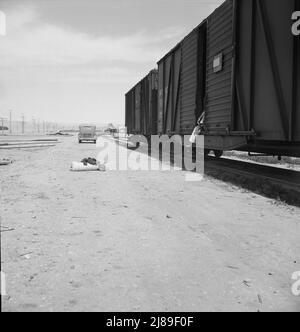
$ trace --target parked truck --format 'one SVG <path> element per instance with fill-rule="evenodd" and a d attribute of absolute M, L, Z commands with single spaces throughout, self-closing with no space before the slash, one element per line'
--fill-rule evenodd
<path fill-rule="evenodd" d="M 79 143 L 81 143 L 84 141 L 88 142 L 92 142 L 96 144 L 97 138 L 96 130 L 96 126 L 92 125 L 83 125 L 79 127 L 79 131 L 78 138 Z"/>

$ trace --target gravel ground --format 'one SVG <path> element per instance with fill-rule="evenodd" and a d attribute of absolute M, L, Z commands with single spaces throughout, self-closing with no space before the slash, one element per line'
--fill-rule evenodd
<path fill-rule="evenodd" d="M 291 207 L 207 177 L 201 182 L 185 182 L 185 172 L 119 172 L 115 171 L 74 173 L 69 170 L 71 162 L 97 156 L 97 146 L 90 144 L 78 145 L 76 137 L 60 137 L 61 144 L 49 149 L 0 151 L 0 157 L 16 160 L 11 166 L 0 167 L 1 187 L 1 256 L 2 270 L 6 275 L 7 296 L 3 298 L 2 311 L 300 311 L 300 298 L 291 293 L 293 272 L 300 271 L 300 235 L 299 208 Z"/>

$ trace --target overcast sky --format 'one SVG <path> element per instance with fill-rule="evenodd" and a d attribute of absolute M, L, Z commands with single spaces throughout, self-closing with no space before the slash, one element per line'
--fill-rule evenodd
<path fill-rule="evenodd" d="M 0 36 L 0 116 L 8 117 L 8 110 L 12 108 L 14 117 L 18 118 L 23 113 L 28 121 L 34 118 L 48 121 L 77 123 L 124 123 L 124 94 L 138 81 L 156 66 L 156 62 L 224 1 L 220 0 L 0 0 L 0 10 L 6 13 L 7 27 L 7 36 Z"/>

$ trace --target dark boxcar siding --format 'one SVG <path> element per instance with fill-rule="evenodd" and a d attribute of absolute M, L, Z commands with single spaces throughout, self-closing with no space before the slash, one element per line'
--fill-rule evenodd
<path fill-rule="evenodd" d="M 131 90 L 127 93 L 125 98 L 126 116 L 125 120 L 127 129 L 129 134 L 136 134 L 149 135 L 157 133 L 157 98 L 158 74 L 157 70 L 153 70 L 143 79 Z"/>
<path fill-rule="evenodd" d="M 231 126 L 232 112 L 232 89 L 233 55 L 233 0 L 227 0 L 224 4 L 215 11 L 207 20 L 207 70 L 206 93 L 206 126 L 209 131 L 218 131 L 225 130 Z M 214 57 L 222 53 L 223 55 L 223 69 L 216 73 L 214 73 L 213 66 Z"/>
<path fill-rule="evenodd" d="M 180 133 L 181 123 L 180 115 L 182 102 L 181 101 L 181 69 L 182 53 L 181 48 L 178 48 L 178 49 L 174 51 L 173 58 L 173 81 L 172 79 L 173 85 L 173 97 L 172 95 L 173 104 L 172 102 L 174 112 L 173 112 L 171 133 L 172 132 L 173 132 L 177 134 Z"/>
<path fill-rule="evenodd" d="M 125 125 L 128 130 L 130 125 L 129 114 L 130 109 L 129 100 L 129 94 L 128 92 L 125 96 Z"/>
<path fill-rule="evenodd" d="M 134 125 L 135 115 L 135 104 L 134 89 L 133 89 L 127 93 L 125 98 L 126 100 L 126 113 L 125 126 L 126 124 L 128 134 L 132 134 L 134 130 L 135 124 Z"/>
<path fill-rule="evenodd" d="M 144 127 L 143 134 L 144 132 L 147 136 L 149 134 L 150 128 L 150 101 L 151 95 L 150 91 L 151 87 L 151 74 L 149 74 L 149 76 L 144 79 L 145 83 L 144 88 L 143 95 L 144 115 Z"/>
<path fill-rule="evenodd" d="M 172 103 L 170 102 L 173 90 L 172 81 L 172 62 L 173 54 L 171 53 L 163 59 L 159 64 L 159 83 L 158 87 L 159 95 L 159 117 L 158 134 L 165 134 L 170 129 L 171 123 L 172 111 L 171 106 L 172 108 Z"/>
<path fill-rule="evenodd" d="M 251 104 L 251 78 L 255 73 L 251 70 L 252 54 L 255 50 L 254 47 L 252 51 L 252 37 L 255 38 L 252 34 L 252 30 L 254 34 L 254 27 L 252 27 L 252 13 L 254 1 L 245 0 L 247 1 L 239 0 L 239 14 L 237 17 L 238 21 L 237 26 L 238 33 L 237 54 L 236 86 L 237 98 L 236 98 L 234 122 L 234 129 L 241 131 L 250 131 L 253 127 L 250 122 L 250 108 L 254 106 Z"/>
<path fill-rule="evenodd" d="M 168 57 L 166 57 L 158 63 L 158 76 L 159 74 L 158 81 L 158 124 L 157 131 L 158 129 L 158 134 L 164 134 L 164 127 L 166 110 L 165 109 L 165 105 L 166 103 L 164 101 L 165 91 L 167 83 L 165 81 L 165 74 L 164 76 L 166 63 Z M 169 57 L 171 56 L 170 54 Z"/>
<path fill-rule="evenodd" d="M 134 134 L 135 130 L 135 120 L 136 122 L 135 117 L 135 89 L 132 89 L 131 96 L 131 102 L 132 108 L 131 112 L 132 118 L 132 129 L 131 129 Z"/>
<path fill-rule="evenodd" d="M 158 106 L 157 125 L 157 130 L 158 134 L 161 134 L 163 131 L 163 127 L 164 107 L 164 65 L 163 62 L 160 66 L 159 64 L 158 73 Z"/>
<path fill-rule="evenodd" d="M 159 80 L 158 117 L 158 132 L 161 134 L 173 134 L 190 135 L 195 127 L 198 118 L 202 113 L 204 109 L 205 84 L 206 54 L 205 50 L 206 40 L 206 24 L 204 23 L 195 29 L 182 41 L 160 61 L 158 63 Z"/>
<path fill-rule="evenodd" d="M 127 93 L 125 97 L 125 125 L 128 131 L 130 130 L 130 113 L 129 115 L 130 110 L 129 95 L 129 93 Z"/>
<path fill-rule="evenodd" d="M 141 129 L 140 133 L 144 134 L 146 135 L 148 131 L 149 125 L 149 102 L 148 104 L 149 96 L 149 91 L 148 93 L 149 88 L 149 84 L 148 77 L 146 77 L 140 82 L 141 88 L 141 93 L 140 91 L 141 99 Z"/>
<path fill-rule="evenodd" d="M 294 37 L 294 50 L 295 54 L 294 63 L 295 68 L 294 69 L 295 74 L 294 91 L 294 113 L 297 113 L 291 118 L 292 122 L 292 130 L 294 133 L 294 140 L 298 142 L 300 141 L 300 59 L 300 37 L 298 36 L 299 37 Z M 299 12 L 300 10 L 300 1 L 298 0 L 296 4 L 296 8 Z"/>
<path fill-rule="evenodd" d="M 246 0 L 239 0 L 238 4 L 239 22 L 238 20 L 239 41 L 237 75 L 237 85 L 239 89 L 238 95 L 240 100 L 236 115 L 237 119 L 237 129 L 243 131 L 245 127 L 256 130 L 258 140 L 287 141 L 300 141 L 300 114 L 299 98 L 300 92 L 298 67 L 300 62 L 300 52 L 293 52 L 297 42 L 291 33 L 291 15 L 298 5 L 299 10 L 299 0 L 266 0 L 257 2 Z M 296 102 L 298 97 L 298 105 Z"/>
<path fill-rule="evenodd" d="M 179 47 L 171 52 L 160 61 L 158 65 L 160 74 L 159 81 L 159 105 L 161 119 L 159 129 L 159 134 L 173 134 L 174 132 L 179 133 L 180 129 L 180 80 L 181 58 L 181 48 Z"/>
<path fill-rule="evenodd" d="M 156 134 L 157 128 L 156 130 L 157 124 L 157 97 L 158 73 L 155 69 L 149 73 L 149 75 L 144 78 L 141 83 L 141 90 L 142 120 L 142 127 L 141 134 L 146 135 Z"/>
<path fill-rule="evenodd" d="M 182 60 L 181 83 L 181 105 L 180 118 L 181 134 L 191 134 L 195 126 L 196 122 L 196 114 L 197 92 L 197 81 L 198 75 L 197 68 L 198 68 L 197 64 L 198 58 L 197 59 L 198 51 L 198 29 L 196 29 L 183 41 L 182 46 Z"/>
<path fill-rule="evenodd" d="M 149 122 L 148 135 L 156 135 L 157 133 L 157 121 L 158 93 L 157 94 L 158 86 L 158 71 L 156 71 L 158 70 L 152 71 L 148 79 L 149 79 Z"/>
<path fill-rule="evenodd" d="M 198 120 L 199 118 L 205 110 L 205 106 L 206 84 L 206 42 L 207 28 L 206 30 L 207 25 L 206 24 L 202 24 L 199 28 L 198 39 L 198 56 L 197 54 L 198 62 L 198 69 L 197 67 L 198 76 L 196 106 L 196 119 Z"/>
<path fill-rule="evenodd" d="M 140 133 L 141 129 L 141 86 L 139 83 L 135 88 L 135 125 L 134 130 L 136 133 Z"/>
<path fill-rule="evenodd" d="M 172 106 L 170 102 L 170 101 L 172 94 L 172 90 L 173 88 L 171 83 L 172 75 L 172 57 L 170 56 L 171 57 L 167 57 L 164 63 L 164 104 L 163 129 L 163 133 L 167 132 L 168 128 L 170 128 L 170 122 L 172 110 L 171 108 Z"/>

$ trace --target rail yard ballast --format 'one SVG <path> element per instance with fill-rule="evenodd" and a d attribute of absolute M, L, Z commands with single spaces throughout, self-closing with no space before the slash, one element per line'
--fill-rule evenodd
<path fill-rule="evenodd" d="M 158 62 L 158 70 L 153 70 L 126 94 L 126 126 L 129 134 L 154 135 L 191 135 L 196 125 L 201 122 L 199 134 L 205 136 L 205 149 L 214 151 L 237 150 L 283 156 L 300 156 L 300 37 L 292 33 L 292 16 L 295 11 L 300 11 L 300 0 L 227 0 Z"/>

